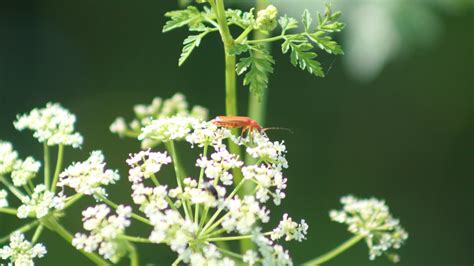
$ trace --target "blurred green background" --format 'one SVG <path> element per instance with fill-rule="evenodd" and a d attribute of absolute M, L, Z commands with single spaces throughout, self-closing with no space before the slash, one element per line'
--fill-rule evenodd
<path fill-rule="evenodd" d="M 278 46 L 273 49 L 277 65 L 271 78 L 267 125 L 291 128 L 295 134 L 273 131 L 270 136 L 287 142 L 289 160 L 287 197 L 282 206 L 273 209 L 273 224 L 287 211 L 296 219 L 305 218 L 310 225 L 308 241 L 288 245 L 297 265 L 328 250 L 350 237 L 344 226 L 329 221 L 328 210 L 340 207 L 339 198 L 350 193 L 362 197 L 373 196 L 385 199 L 394 214 L 411 235 L 401 251 L 401 265 L 472 265 L 474 261 L 474 203 L 473 196 L 474 178 L 474 50 L 474 6 L 472 1 L 392 1 L 337 1 L 335 7 L 343 10 L 343 20 L 349 23 L 344 33 L 338 36 L 346 52 L 345 57 L 320 56 L 322 64 L 332 66 L 325 79 L 315 78 L 291 66 L 288 57 L 280 54 Z M 27 133 L 17 133 L 11 124 L 16 115 L 44 105 L 49 101 L 59 102 L 78 116 L 77 128 L 86 139 L 81 151 L 66 150 L 66 162 L 85 159 L 91 150 L 103 149 L 111 168 L 118 168 L 122 176 L 120 184 L 108 188 L 112 199 L 118 202 L 130 202 L 125 158 L 140 147 L 137 141 L 120 139 L 108 131 L 109 124 L 119 115 L 131 118 L 133 104 L 148 103 L 156 96 L 167 98 L 178 91 L 183 92 L 191 103 L 209 107 L 212 116 L 224 114 L 223 53 L 217 36 L 206 39 L 183 67 L 176 67 L 185 31 L 161 34 L 164 11 L 178 8 L 175 1 L 89 1 L 3 1 L 0 6 L 0 139 L 12 141 L 22 157 L 32 155 L 38 159 L 42 158 L 41 146 Z M 90 265 L 89 261 L 53 233 L 45 232 L 41 239 L 48 247 L 48 257 L 36 261 L 42 265 Z M 359 244 L 327 265 L 390 265 L 384 257 L 369 263 L 366 245 Z M 175 256 L 165 247 L 144 245 L 140 247 L 142 263 L 169 264 Z M 299 14 L 305 7 L 315 11 L 321 7 L 322 1 L 280 1 L 274 3 L 291 14 Z M 63 222 L 73 233 L 80 230 L 80 209 L 74 209 Z M 1 236 L 21 224 L 15 219 L 0 215 Z M 239 112 L 245 115 L 247 90 L 239 88 Z M 85 200 L 80 203 L 81 210 L 93 202 Z M 237 5 L 247 8 L 251 1 L 242 1 Z"/>

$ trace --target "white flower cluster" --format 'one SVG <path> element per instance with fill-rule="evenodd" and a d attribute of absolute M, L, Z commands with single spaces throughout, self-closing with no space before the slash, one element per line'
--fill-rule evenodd
<path fill-rule="evenodd" d="M 9 206 L 7 199 L 8 194 L 6 190 L 2 189 L 0 191 L 0 208 L 7 207 Z"/>
<path fill-rule="evenodd" d="M 83 228 L 91 233 L 88 235 L 81 233 L 76 233 L 72 241 L 72 245 L 78 249 L 82 249 L 87 252 L 93 252 L 97 249 L 99 254 L 115 263 L 119 261 L 122 256 L 126 254 L 127 246 L 126 242 L 119 237 L 124 234 L 125 230 L 130 224 L 130 219 L 132 211 L 130 206 L 119 205 L 116 210 L 116 215 L 109 215 L 110 210 L 105 204 L 101 204 L 88 208 L 82 212 L 83 218 Z"/>
<path fill-rule="evenodd" d="M 147 179 L 149 178 L 160 170 L 162 166 L 171 163 L 171 159 L 166 153 L 156 152 L 151 152 L 149 149 L 145 151 L 141 151 L 135 154 L 130 154 L 130 158 L 125 162 L 131 167 L 129 171 L 129 180 L 134 184 L 143 182 L 143 178 Z"/>
<path fill-rule="evenodd" d="M 30 180 L 35 177 L 40 168 L 41 164 L 39 161 L 35 161 L 33 157 L 28 157 L 24 160 L 17 160 L 14 166 L 11 176 L 14 185 L 17 186 L 22 186 L 27 184 L 29 180 Z"/>
<path fill-rule="evenodd" d="M 269 220 L 269 211 L 263 206 L 258 203 L 253 196 L 247 195 L 242 200 L 238 197 L 233 198 L 226 203 L 227 210 L 229 215 L 225 217 L 222 223 L 222 227 L 228 232 L 236 231 L 241 234 L 246 234 L 250 233 L 252 229 L 257 223 L 258 220 L 266 224 Z"/>
<path fill-rule="evenodd" d="M 201 266 L 231 266 L 235 265 L 235 263 L 232 259 L 225 257 L 223 257 L 221 253 L 218 251 L 216 246 L 212 244 L 205 246 L 202 253 L 195 253 L 190 256 L 190 265 Z"/>
<path fill-rule="evenodd" d="M 57 145 L 62 145 L 71 146 L 77 149 L 82 144 L 83 140 L 82 136 L 78 133 L 74 133 L 74 124 L 76 120 L 76 116 L 72 114 L 66 109 L 59 104 L 55 103 L 48 103 L 45 108 L 39 109 L 33 109 L 29 114 L 19 115 L 14 123 L 15 128 L 19 130 L 29 129 L 35 132 L 33 135 L 39 142 L 44 143 L 50 146 Z"/>
<path fill-rule="evenodd" d="M 90 195 L 98 194 L 101 195 L 106 195 L 105 189 L 102 186 L 113 184 L 120 178 L 116 170 L 105 169 L 104 156 L 101 151 L 93 151 L 87 161 L 74 163 L 66 169 L 60 174 L 57 186 L 62 187 L 66 186 L 70 187 L 79 193 Z"/>
<path fill-rule="evenodd" d="M 309 228 L 303 219 L 299 225 L 286 215 L 275 230 L 265 233 L 255 230 L 258 223 L 267 223 L 270 218 L 270 210 L 265 206 L 271 198 L 277 205 L 285 197 L 286 181 L 281 171 L 289 166 L 285 158 L 286 148 L 283 142 L 273 142 L 263 133 L 255 131 L 243 138 L 234 137 L 228 129 L 217 126 L 211 122 L 203 122 L 191 117 L 176 116 L 165 117 L 150 121 L 148 125 L 142 128 L 140 139 L 154 139 L 162 142 L 185 140 L 193 147 L 203 148 L 204 152 L 196 160 L 197 171 L 200 175 L 178 179 L 178 187 L 171 187 L 159 184 L 156 175 L 166 165 L 172 163 L 171 158 L 164 152 L 141 151 L 130 156 L 127 162 L 130 166 L 129 175 L 133 190 L 132 198 L 154 227 L 148 239 L 154 243 L 165 243 L 174 251 L 178 253 L 179 260 L 192 265 L 232 265 L 236 262 L 213 244 L 212 237 L 228 237 L 244 235 L 256 242 L 258 250 L 250 251 L 244 256 L 241 262 L 249 264 L 278 265 L 292 265 L 291 258 L 283 247 L 273 242 L 279 239 L 303 241 Z M 254 158 L 256 163 L 247 165 L 227 149 L 227 140 L 241 146 Z M 245 183 L 255 186 L 253 192 L 247 195 L 239 195 L 238 191 Z M 236 184 L 236 174 L 240 174 L 244 177 Z M 151 180 L 155 186 L 146 185 Z M 271 235 L 272 240 L 264 236 Z"/>
<path fill-rule="evenodd" d="M 150 220 L 154 227 L 149 238 L 153 243 L 166 243 L 172 250 L 185 257 L 185 261 L 189 260 L 189 256 L 193 253 L 189 243 L 195 239 L 198 227 L 194 222 L 188 219 L 184 219 L 179 212 L 171 209 L 169 209 L 162 212 L 157 212 L 152 216 L 150 216 Z"/>
<path fill-rule="evenodd" d="M 286 195 L 283 191 L 286 189 L 286 185 L 287 179 L 283 177 L 281 170 L 277 167 L 278 168 L 273 168 L 269 166 L 261 164 L 260 166 L 254 165 L 247 166 L 242 168 L 242 172 L 245 179 L 252 180 L 256 185 L 257 190 L 256 193 L 256 198 L 261 202 L 265 202 L 271 197 L 269 196 L 273 197 L 273 201 L 276 205 L 280 205 L 282 199 L 284 199 Z M 271 190 L 274 188 L 274 191 Z"/>
<path fill-rule="evenodd" d="M 275 243 L 260 233 L 259 228 L 257 228 L 253 234 L 253 242 L 257 245 L 259 254 L 251 251 L 246 253 L 244 257 L 244 260 L 248 261 L 249 265 L 253 265 L 249 262 L 260 261 L 261 265 L 266 266 L 283 266 L 287 265 L 292 266 L 293 264 L 292 260 L 287 250 L 286 250 L 280 245 Z"/>
<path fill-rule="evenodd" d="M 306 239 L 307 229 L 308 231 L 308 226 L 305 221 L 306 220 L 301 220 L 300 224 L 293 221 L 291 217 L 288 217 L 287 213 L 285 213 L 277 228 L 274 229 L 271 235 L 272 240 L 281 239 L 284 235 L 285 241 L 289 241 L 294 240 L 301 242 L 301 241 Z"/>
<path fill-rule="evenodd" d="M 19 207 L 17 212 L 17 216 L 22 219 L 26 218 L 29 216 L 34 216 L 39 219 L 47 215 L 50 209 L 54 208 L 57 209 L 62 209 L 64 206 L 65 197 L 60 194 L 57 196 L 52 192 L 48 191 L 46 187 L 42 184 L 36 186 L 31 197 L 25 196 L 22 200 L 23 204 Z"/>
<path fill-rule="evenodd" d="M 359 199 L 352 196 L 346 196 L 340 199 L 343 206 L 343 210 L 331 210 L 330 215 L 331 219 L 339 223 L 344 223 L 348 225 L 348 229 L 351 233 L 364 236 L 369 249 L 369 258 L 372 260 L 389 250 L 390 248 L 399 249 L 408 237 L 408 233 L 400 226 L 399 220 L 392 217 L 387 206 L 384 201 L 378 200 L 373 198 L 369 199 Z"/>
<path fill-rule="evenodd" d="M 192 126 L 200 121 L 195 118 L 191 117 L 177 116 L 173 116 L 173 117 L 157 119 L 152 121 L 146 126 L 142 129 L 142 133 L 138 137 L 139 140 L 150 139 L 154 141 L 161 142 L 166 142 L 172 140 L 181 140 L 185 138 L 191 131 Z"/>
<path fill-rule="evenodd" d="M 251 134 L 245 141 L 247 146 L 246 151 L 248 154 L 254 158 L 272 165 L 273 168 L 288 168 L 288 163 L 285 157 L 286 151 L 286 147 L 283 142 L 273 142 L 264 134 Z"/>
<path fill-rule="evenodd" d="M 46 249 L 43 244 L 37 243 L 39 244 L 32 245 L 29 241 L 25 240 L 25 236 L 18 231 L 15 232 L 10 235 L 10 241 L 9 245 L 4 247 L 0 248 L 0 258 L 4 260 L 9 259 L 12 265 L 25 266 L 34 266 L 33 258 L 42 258 L 46 253 Z"/>
<path fill-rule="evenodd" d="M 229 129 L 219 127 L 211 122 L 207 122 L 203 121 L 204 122 L 197 123 L 193 125 L 193 132 L 186 136 L 186 141 L 190 143 L 199 147 L 203 147 L 208 145 L 213 147 L 217 149 L 225 147 L 223 140 L 233 137 Z"/>
<path fill-rule="evenodd" d="M 224 148 L 220 148 L 210 155 L 210 159 L 204 157 L 198 158 L 196 165 L 201 168 L 205 169 L 205 174 L 208 178 L 213 180 L 218 179 L 225 185 L 233 185 L 233 176 L 230 172 L 231 169 L 236 168 L 240 168 L 243 164 L 243 162 L 239 160 L 237 155 L 232 154 Z"/>
<path fill-rule="evenodd" d="M 134 107 L 135 118 L 128 125 L 124 118 L 119 117 L 110 125 L 110 131 L 117 134 L 122 137 L 126 136 L 129 137 L 137 137 L 140 133 L 142 128 L 148 126 L 153 119 L 164 118 L 175 116 L 186 117 L 191 117 L 200 120 L 206 120 L 208 115 L 208 111 L 206 108 L 196 105 L 189 111 L 189 106 L 183 94 L 177 93 L 170 98 L 165 100 L 158 97 L 154 98 L 150 105 L 139 104 Z M 159 139 L 142 138 L 142 148 L 150 148 L 155 146 L 160 143 Z"/>
<path fill-rule="evenodd" d="M 12 171 L 18 157 L 18 153 L 17 152 L 13 150 L 13 147 L 11 143 L 3 141 L 0 140 L 0 175 L 8 174 Z"/>

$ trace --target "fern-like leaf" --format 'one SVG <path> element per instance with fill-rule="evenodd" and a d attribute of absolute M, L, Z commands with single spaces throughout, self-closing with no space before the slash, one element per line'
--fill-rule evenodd
<path fill-rule="evenodd" d="M 273 58 L 265 47 L 252 47 L 249 51 L 249 57 L 241 58 L 239 62 L 236 66 L 236 72 L 240 75 L 246 72 L 243 82 L 244 86 L 249 86 L 251 92 L 258 96 L 258 98 L 261 98 L 264 89 L 268 88 L 269 74 L 273 73 L 273 64 L 275 63 Z"/>

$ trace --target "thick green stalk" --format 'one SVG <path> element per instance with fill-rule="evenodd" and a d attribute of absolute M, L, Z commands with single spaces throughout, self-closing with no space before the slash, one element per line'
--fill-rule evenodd
<path fill-rule="evenodd" d="M 138 266 L 140 265 L 139 260 L 139 256 L 137 251 L 134 245 L 130 243 L 128 243 L 129 257 L 130 261 L 130 265 L 133 266 Z"/>
<path fill-rule="evenodd" d="M 250 92 L 249 95 L 248 116 L 258 122 L 261 126 L 265 126 L 266 114 L 266 108 L 268 96 L 268 89 L 263 87 L 260 97 L 254 93 Z M 255 248 L 255 244 L 249 239 L 244 239 L 240 241 L 240 246 L 242 253 L 246 250 Z M 256 0 L 256 11 L 258 11 L 266 8 L 267 4 L 267 0 Z M 254 33 L 254 39 L 257 40 L 263 39 L 268 37 L 268 34 L 263 33 L 257 30 Z M 246 154 L 245 159 L 246 165 L 255 164 L 256 159 Z M 254 185 L 250 183 L 244 185 L 243 191 L 253 191 Z M 270 49 L 270 43 L 265 43 L 264 45 L 266 49 Z"/>
<path fill-rule="evenodd" d="M 320 265 L 334 258 L 348 249 L 357 243 L 361 240 L 364 239 L 364 235 L 356 235 L 351 238 L 334 249 L 316 258 L 305 263 L 303 264 L 306 266 L 316 265 Z"/>
<path fill-rule="evenodd" d="M 48 228 L 49 229 L 55 232 L 68 242 L 70 245 L 72 242 L 73 237 L 71 233 L 66 230 L 54 217 L 48 217 L 50 218 L 45 221 L 45 225 L 46 223 Z M 109 263 L 105 260 L 96 254 L 94 253 L 85 252 L 84 250 L 79 250 L 82 254 L 92 261 L 97 265 L 109 265 Z"/>

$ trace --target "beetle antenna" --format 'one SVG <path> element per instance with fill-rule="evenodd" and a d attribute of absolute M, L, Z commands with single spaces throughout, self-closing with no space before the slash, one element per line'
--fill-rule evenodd
<path fill-rule="evenodd" d="M 294 133 L 291 129 L 282 127 L 266 127 L 268 128 L 264 128 L 263 131 L 264 132 L 266 132 L 268 130 L 283 130 L 288 132 L 292 134 L 294 134 Z"/>

